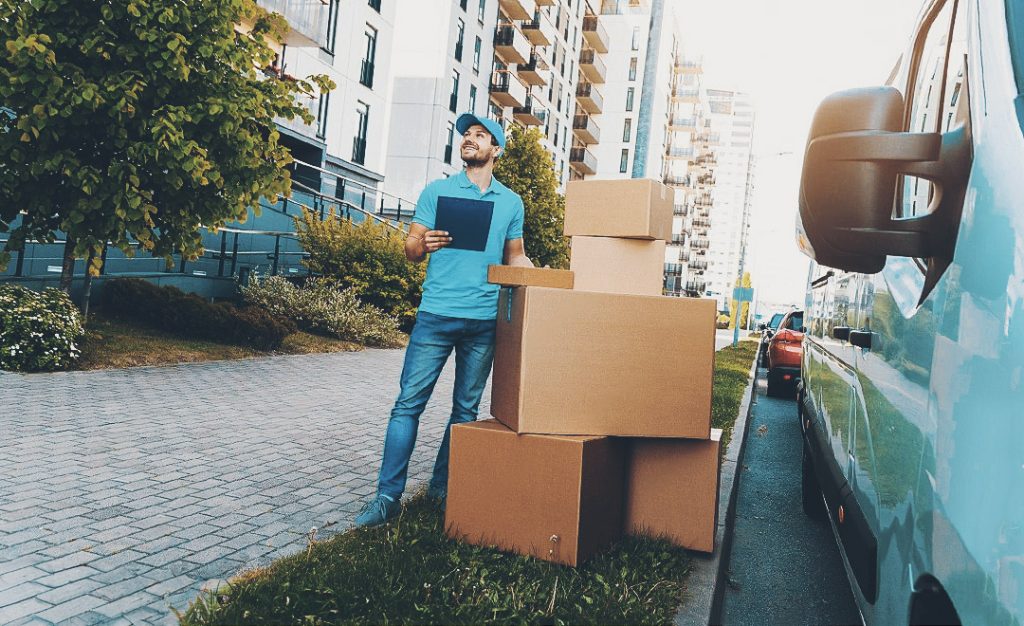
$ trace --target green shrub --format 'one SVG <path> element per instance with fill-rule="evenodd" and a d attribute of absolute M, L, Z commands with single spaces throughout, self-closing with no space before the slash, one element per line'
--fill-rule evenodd
<path fill-rule="evenodd" d="M 84 335 L 82 320 L 78 310 L 64 291 L 50 288 L 37 292 L 15 285 L 0 285 L 0 369 L 19 371 L 54 371 L 68 368 L 79 356 L 78 342 Z"/>
<path fill-rule="evenodd" d="M 404 247 L 405 237 L 401 232 L 370 220 L 360 224 L 337 218 L 332 214 L 322 221 L 312 212 L 304 211 L 302 217 L 296 220 L 297 233 L 304 248 L 310 255 L 305 262 L 314 273 L 336 280 L 340 287 L 351 290 L 362 301 L 398 318 L 402 329 L 410 330 L 415 320 L 415 313 L 420 301 L 425 273 L 425 264 L 412 263 L 405 258 Z"/>
<path fill-rule="evenodd" d="M 374 306 L 361 303 L 353 289 L 341 289 L 330 279 L 312 278 L 299 288 L 280 276 L 262 277 L 253 275 L 248 286 L 242 288 L 243 296 L 247 302 L 262 307 L 275 316 L 291 318 L 302 329 L 368 345 L 382 347 L 399 347 L 402 343 L 397 318 L 386 314 Z"/>
<path fill-rule="evenodd" d="M 239 308 L 227 303 L 210 303 L 194 294 L 188 294 L 174 287 L 160 287 L 141 279 L 128 278 L 112 280 L 103 287 L 101 303 L 105 314 L 113 318 L 139 323 L 184 337 L 209 340 L 220 343 L 253 347 L 262 350 L 278 349 L 285 337 L 297 330 L 296 324 L 287 318 L 276 318 L 266 310 L 258 307 Z"/>

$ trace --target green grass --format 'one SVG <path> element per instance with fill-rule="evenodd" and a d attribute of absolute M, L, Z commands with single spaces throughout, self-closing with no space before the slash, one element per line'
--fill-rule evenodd
<path fill-rule="evenodd" d="M 716 352 L 712 407 L 712 428 L 719 428 L 723 430 L 721 452 L 723 456 L 731 438 L 737 413 L 749 380 L 749 374 L 758 349 L 757 340 L 741 339 L 736 346 L 729 346 Z"/>
<path fill-rule="evenodd" d="M 628 537 L 576 569 L 450 540 L 443 532 L 443 510 L 421 494 L 407 502 L 401 516 L 388 527 L 348 530 L 329 539 L 311 542 L 306 550 L 260 569 L 241 573 L 220 589 L 200 595 L 180 618 L 183 625 L 240 624 L 469 624 L 494 623 L 563 624 L 642 624 L 669 623 L 686 597 L 686 578 L 692 562 L 688 552 L 660 540 Z M 744 342 L 716 353 L 713 423 L 729 438 L 757 347 L 756 342 Z"/>

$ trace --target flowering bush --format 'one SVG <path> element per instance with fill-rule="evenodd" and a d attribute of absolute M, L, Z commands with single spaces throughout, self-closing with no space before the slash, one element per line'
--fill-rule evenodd
<path fill-rule="evenodd" d="M 242 288 L 242 294 L 246 301 L 266 309 L 272 314 L 292 319 L 302 329 L 376 347 L 398 347 L 402 344 L 397 317 L 386 314 L 374 306 L 361 303 L 352 289 L 341 289 L 331 280 L 320 278 L 311 278 L 301 287 L 297 287 L 280 276 L 262 277 L 253 275 L 248 286 Z"/>
<path fill-rule="evenodd" d="M 68 368 L 80 355 L 78 342 L 84 335 L 82 320 L 77 308 L 63 291 L 50 288 L 37 292 L 15 285 L 0 285 L 0 369 L 19 371 L 54 371 Z"/>

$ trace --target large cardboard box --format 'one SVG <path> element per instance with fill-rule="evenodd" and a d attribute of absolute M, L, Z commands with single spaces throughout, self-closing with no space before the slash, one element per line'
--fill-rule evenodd
<path fill-rule="evenodd" d="M 574 275 L 573 271 L 547 268 L 535 268 L 501 265 L 489 265 L 488 270 L 488 282 L 506 286 L 535 286 L 570 289 L 574 287 Z"/>
<path fill-rule="evenodd" d="M 720 463 L 720 442 L 722 431 L 714 428 L 710 440 L 628 439 L 628 448 L 625 527 L 626 533 L 661 536 L 682 547 L 705 552 L 713 552 L 717 521 Z"/>
<path fill-rule="evenodd" d="M 564 230 L 565 236 L 596 236 L 667 240 L 671 239 L 673 214 L 674 190 L 656 181 L 648 179 L 622 179 L 618 180 L 571 181 L 567 184 Z"/>
<path fill-rule="evenodd" d="M 708 299 L 626 295 L 533 287 L 503 288 L 500 292 L 490 413 L 518 433 L 669 437 L 707 439 L 710 435 L 711 392 L 714 361 L 716 301 Z"/>
<path fill-rule="evenodd" d="M 489 546 L 575 567 L 621 536 L 625 472 L 624 441 L 604 437 L 582 437 L 519 435 L 493 420 L 455 425 L 451 431 L 450 463 L 445 527 L 448 535 L 474 544 Z"/>
<path fill-rule="evenodd" d="M 660 240 L 645 240 L 603 237 L 573 236 L 572 241 L 570 268 L 575 275 L 574 288 L 579 290 L 640 295 L 662 295 L 664 283 L 665 242 Z"/>

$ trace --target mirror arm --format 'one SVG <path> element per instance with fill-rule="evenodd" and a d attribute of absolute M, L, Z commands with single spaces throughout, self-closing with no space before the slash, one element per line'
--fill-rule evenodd
<path fill-rule="evenodd" d="M 855 161 L 934 162 L 939 158 L 941 147 L 941 135 L 937 133 L 897 133 L 882 131 L 853 131 L 828 135 L 812 140 L 808 153 L 813 152 L 817 158 L 833 161 Z"/>

